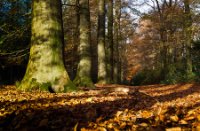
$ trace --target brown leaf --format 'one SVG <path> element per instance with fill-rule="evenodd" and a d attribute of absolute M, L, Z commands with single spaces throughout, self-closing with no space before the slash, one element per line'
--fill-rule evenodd
<path fill-rule="evenodd" d="M 79 123 L 77 123 L 74 127 L 74 131 L 77 131 L 77 128 Z"/>
<path fill-rule="evenodd" d="M 147 119 L 153 116 L 153 113 L 149 111 L 143 111 L 142 113 L 142 117 Z"/>
<path fill-rule="evenodd" d="M 122 122 L 120 125 L 121 130 L 122 129 L 125 128 L 127 124 L 125 123 L 127 122 Z"/>
<path fill-rule="evenodd" d="M 39 126 L 39 127 L 46 126 L 47 126 L 48 122 L 48 119 L 44 119 L 40 121 Z"/>
<path fill-rule="evenodd" d="M 197 115 L 197 120 L 200 121 L 200 115 Z"/>
<path fill-rule="evenodd" d="M 97 127 L 96 131 L 107 131 L 107 129 L 103 127 Z"/>
<path fill-rule="evenodd" d="M 117 117 L 118 117 L 124 112 L 122 111 L 117 111 L 116 116 Z"/>
<path fill-rule="evenodd" d="M 183 120 L 189 121 L 190 120 L 194 120 L 196 118 L 194 116 L 191 116 L 187 117 Z"/>
<path fill-rule="evenodd" d="M 166 131 L 181 131 L 181 127 L 173 127 L 171 128 L 166 128 Z"/>
<path fill-rule="evenodd" d="M 149 126 L 148 125 L 147 123 L 141 123 L 140 126 L 145 127 Z"/>
<path fill-rule="evenodd" d="M 187 121 L 183 120 L 182 120 L 178 123 L 182 125 L 187 125 L 189 123 Z"/>
<path fill-rule="evenodd" d="M 96 119 L 96 122 L 99 123 L 103 118 L 101 115 L 100 117 Z"/>
<path fill-rule="evenodd" d="M 179 119 L 177 115 L 173 115 L 175 116 L 170 116 L 170 120 L 174 122 L 178 122 Z"/>

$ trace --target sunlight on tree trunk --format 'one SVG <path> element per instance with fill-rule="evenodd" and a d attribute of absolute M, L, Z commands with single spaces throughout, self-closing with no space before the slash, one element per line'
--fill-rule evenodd
<path fill-rule="evenodd" d="M 78 68 L 76 76 L 74 80 L 74 83 L 78 86 L 90 87 L 94 87 L 93 83 L 91 79 L 91 53 L 90 36 L 90 18 L 89 5 L 89 1 L 87 0 L 81 0 L 79 1 L 80 7 L 80 27 L 79 25 L 80 33 L 80 42 L 78 51 L 79 53 L 80 60 L 78 66 Z"/>
<path fill-rule="evenodd" d="M 57 0 L 58 1 L 46 0 L 33 0 L 32 7 L 33 11 L 32 12 L 32 31 L 31 44 L 30 55 L 26 73 L 18 89 L 25 90 L 31 90 L 36 89 L 48 91 L 58 92 L 62 92 L 71 91 L 76 89 L 74 85 L 69 78 L 68 74 L 65 69 L 63 61 L 63 54 L 62 50 L 63 42 L 62 17 L 61 6 L 61 1 Z"/>
<path fill-rule="evenodd" d="M 107 80 L 106 64 L 105 47 L 105 0 L 99 0 L 98 7 L 98 83 L 101 84 L 106 84 L 107 82 L 106 78 Z"/>

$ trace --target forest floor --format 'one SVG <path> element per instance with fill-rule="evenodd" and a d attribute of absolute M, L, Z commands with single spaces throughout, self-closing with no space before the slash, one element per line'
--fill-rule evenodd
<path fill-rule="evenodd" d="M 43 93 L 35 91 L 36 92 L 23 92 L 16 90 L 15 86 L 0 86 L 0 131 L 7 130 L 5 131 L 12 130 L 28 131 L 35 130 L 55 130 L 68 131 L 72 130 L 74 131 L 78 130 L 85 131 L 91 130 L 106 131 L 124 131 L 145 130 L 160 131 L 165 130 L 170 131 L 193 130 L 200 130 L 200 84 L 177 84 L 175 85 L 159 85 L 137 86 L 111 85 L 103 85 L 105 86 L 96 85 L 97 89 L 89 90 L 83 87 L 81 91 L 74 93 Z"/>

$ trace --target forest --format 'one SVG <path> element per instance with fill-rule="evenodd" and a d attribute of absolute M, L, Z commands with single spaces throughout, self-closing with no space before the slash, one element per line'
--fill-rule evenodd
<path fill-rule="evenodd" d="M 200 17 L 200 0 L 0 0 L 0 131 L 20 130 L 31 131 L 39 130 L 84 131 L 165 131 L 200 130 Z"/>

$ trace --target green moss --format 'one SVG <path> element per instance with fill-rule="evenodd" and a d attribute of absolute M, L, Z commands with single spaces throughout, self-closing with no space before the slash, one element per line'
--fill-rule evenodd
<path fill-rule="evenodd" d="M 55 78 L 54 82 L 52 83 L 55 85 L 59 84 L 59 78 Z"/>
<path fill-rule="evenodd" d="M 24 91 L 31 91 L 35 90 L 44 91 L 48 91 L 49 93 L 49 88 L 51 87 L 51 83 L 49 82 L 45 83 L 41 83 L 37 82 L 37 79 L 33 78 L 32 79 L 28 81 L 29 80 L 24 80 L 19 84 L 17 86 L 18 89 Z"/>
<path fill-rule="evenodd" d="M 98 84 L 105 84 L 109 83 L 108 80 L 104 80 L 103 78 L 101 79 L 100 77 L 100 81 L 99 79 Z"/>
<path fill-rule="evenodd" d="M 51 82 L 41 83 L 37 82 L 37 80 L 33 78 L 33 79 L 30 80 L 32 81 L 24 81 L 19 85 L 17 86 L 19 90 L 28 91 L 32 91 L 36 90 L 40 91 L 55 92 L 57 93 L 66 92 L 76 91 L 77 89 L 76 87 L 71 81 L 64 85 L 64 90 L 60 91 L 62 90 L 56 90 L 56 91 L 51 87 L 54 86 L 56 82 L 56 84 L 59 86 L 59 83 L 57 78 L 54 82 L 51 83 Z M 52 83 L 53 83 L 54 83 L 53 85 Z"/>
<path fill-rule="evenodd" d="M 64 87 L 64 92 L 68 92 L 77 91 L 78 90 L 74 84 L 73 82 L 69 81 Z"/>
<path fill-rule="evenodd" d="M 51 85 L 51 83 L 49 82 L 45 83 L 43 83 L 39 84 L 39 89 L 42 91 L 50 91 Z"/>
<path fill-rule="evenodd" d="M 78 90 L 77 89 L 73 82 L 71 80 L 70 81 L 68 77 L 63 77 L 65 76 L 59 78 L 55 78 L 54 82 L 53 80 L 52 83 L 51 89 L 55 92 L 59 93 L 60 92 L 70 92 Z"/>
<path fill-rule="evenodd" d="M 19 87 L 21 83 L 20 81 L 16 81 L 15 83 L 16 87 Z"/>
<path fill-rule="evenodd" d="M 73 82 L 74 82 L 76 86 L 80 87 L 84 87 L 95 88 L 95 87 L 91 79 L 87 77 L 76 77 Z"/>

